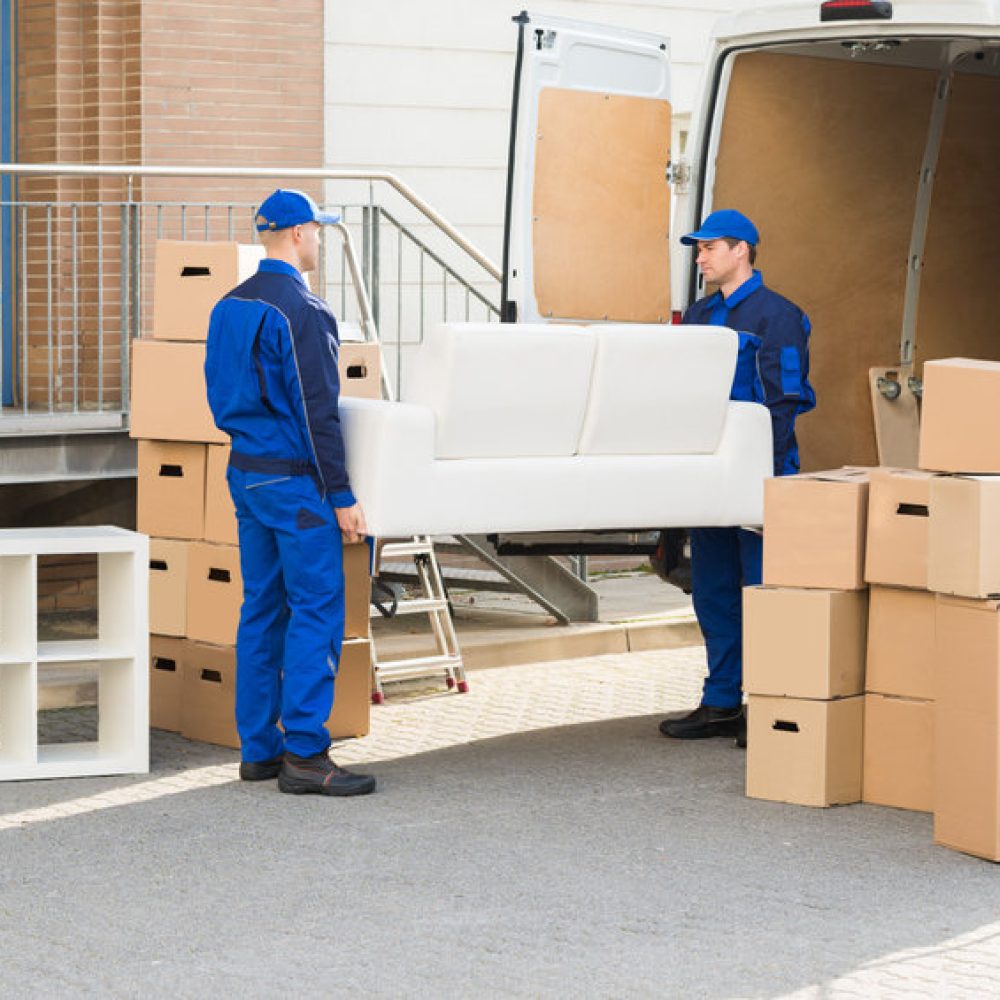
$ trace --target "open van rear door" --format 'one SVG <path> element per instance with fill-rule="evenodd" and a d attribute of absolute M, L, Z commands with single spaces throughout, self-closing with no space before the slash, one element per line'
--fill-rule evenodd
<path fill-rule="evenodd" d="M 668 41 L 660 36 L 523 13 L 515 18 L 519 31 L 508 167 L 503 282 L 503 318 L 507 321 L 570 320 L 668 323 L 670 316 L 669 238 L 671 114 Z"/>

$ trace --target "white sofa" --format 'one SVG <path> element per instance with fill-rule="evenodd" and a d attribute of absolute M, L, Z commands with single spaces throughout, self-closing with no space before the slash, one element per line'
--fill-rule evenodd
<path fill-rule="evenodd" d="M 762 523 L 763 480 L 772 473 L 771 423 L 765 407 L 728 400 L 737 354 L 737 334 L 719 327 L 616 325 L 590 326 L 444 323 L 434 328 L 418 351 L 405 403 L 342 397 L 341 415 L 352 486 L 366 513 L 370 531 L 377 536 L 746 525 Z"/>

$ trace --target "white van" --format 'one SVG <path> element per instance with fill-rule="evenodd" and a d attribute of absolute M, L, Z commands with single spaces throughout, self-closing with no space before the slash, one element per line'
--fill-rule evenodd
<path fill-rule="evenodd" d="M 713 208 L 736 207 L 753 219 L 763 235 L 758 263 L 768 284 L 803 307 L 812 319 L 812 374 L 819 407 L 797 424 L 804 469 L 858 464 L 915 464 L 921 366 L 928 358 L 958 356 L 1000 359 L 1000 314 L 992 299 L 1000 285 L 1000 0 L 773 0 L 720 22 L 713 36 L 702 95 L 683 163 L 670 152 L 669 16 L 660 37 L 529 14 L 520 16 L 508 183 L 503 280 L 503 319 L 667 322 L 703 292 L 690 253 L 676 239 Z M 672 199 L 668 179 L 687 193 Z"/>

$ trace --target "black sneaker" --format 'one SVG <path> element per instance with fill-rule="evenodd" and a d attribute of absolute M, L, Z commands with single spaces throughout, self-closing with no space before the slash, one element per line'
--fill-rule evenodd
<path fill-rule="evenodd" d="M 740 723 L 743 717 L 742 706 L 722 709 L 701 704 L 697 709 L 686 715 L 668 718 L 662 721 L 659 728 L 662 735 L 678 739 L 702 739 L 714 737 L 726 737 L 733 738 L 738 736 Z"/>
<path fill-rule="evenodd" d="M 312 756 L 302 757 L 287 751 L 278 776 L 278 786 L 280 791 L 293 794 L 319 794 L 333 796 L 350 796 L 367 794 L 375 791 L 376 779 L 372 776 L 355 774 L 339 766 L 330 759 L 326 750 Z"/>
<path fill-rule="evenodd" d="M 259 762 L 241 761 L 239 771 L 240 779 L 246 781 L 262 781 L 276 778 L 280 772 L 284 756 L 280 755 L 274 758 Z"/>

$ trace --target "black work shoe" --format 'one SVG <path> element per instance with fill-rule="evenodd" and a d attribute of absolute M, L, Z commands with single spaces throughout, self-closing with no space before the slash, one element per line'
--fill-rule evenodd
<path fill-rule="evenodd" d="M 722 709 L 705 705 L 701 705 L 691 713 L 678 717 L 668 718 L 662 721 L 659 728 L 662 735 L 677 739 L 702 739 L 714 737 L 737 737 L 742 716 L 742 706 Z"/>
<path fill-rule="evenodd" d="M 742 749 L 747 749 L 747 724 L 746 709 L 744 708 L 739 721 L 739 725 L 734 742 L 735 748 Z"/>
<path fill-rule="evenodd" d="M 327 751 L 303 758 L 287 751 L 278 776 L 278 786 L 280 791 L 293 794 L 319 794 L 333 796 L 348 796 L 368 794 L 375 790 L 377 780 L 372 776 L 355 774 L 339 766 L 330 759 Z"/>
<path fill-rule="evenodd" d="M 284 756 L 280 755 L 274 758 L 259 762 L 241 761 L 239 772 L 240 779 L 246 781 L 262 781 L 276 778 L 280 772 Z"/>

